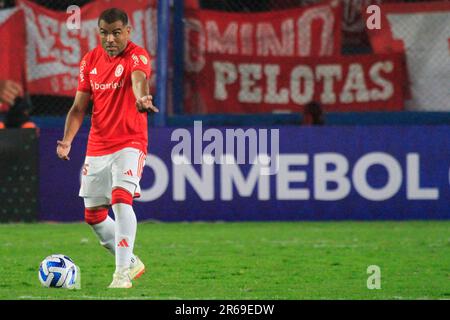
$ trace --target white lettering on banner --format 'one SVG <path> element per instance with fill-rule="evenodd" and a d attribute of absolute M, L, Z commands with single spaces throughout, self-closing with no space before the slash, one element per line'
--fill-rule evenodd
<path fill-rule="evenodd" d="M 259 87 L 255 87 L 256 81 L 261 79 L 262 75 L 261 65 L 255 64 L 241 64 L 238 66 L 241 77 L 241 83 L 240 90 L 238 96 L 239 101 L 250 103 L 260 103 L 262 100 L 262 89 Z"/>
<path fill-rule="evenodd" d="M 255 55 L 260 57 L 275 56 L 305 57 L 312 55 L 312 24 L 321 23 L 319 56 L 329 56 L 333 54 L 334 42 L 334 32 L 333 28 L 335 21 L 333 10 L 330 6 L 324 5 L 305 10 L 299 17 L 284 19 L 281 23 L 259 22 L 254 23 L 233 21 L 228 22 L 221 33 L 216 21 L 208 20 L 203 24 L 200 20 L 190 17 L 186 19 L 185 30 L 185 69 L 189 72 L 200 72 L 205 64 L 205 52 L 212 53 L 248 55 Z M 280 24 L 279 37 L 276 31 L 278 23 Z"/>
<path fill-rule="evenodd" d="M 258 200 L 270 200 L 269 175 L 260 175 L 260 164 L 257 164 L 251 167 L 246 179 L 243 175 L 237 164 L 236 164 L 232 155 L 225 155 L 225 157 L 233 158 L 225 160 L 223 165 L 220 166 L 222 183 L 221 190 L 221 200 L 228 201 L 233 199 L 233 186 L 235 186 L 238 193 L 241 197 L 248 197 L 252 194 L 256 184 L 257 184 L 257 188 Z"/>
<path fill-rule="evenodd" d="M 420 188 L 420 157 L 416 154 L 408 154 L 407 157 L 407 174 L 410 178 L 407 182 L 407 198 L 411 200 L 435 200 L 439 199 L 439 189 L 435 188 Z"/>
<path fill-rule="evenodd" d="M 375 88 L 370 91 L 370 100 L 376 101 L 379 100 L 387 100 L 394 95 L 394 88 L 392 82 L 388 81 L 381 76 L 379 72 L 392 73 L 395 65 L 390 61 L 383 61 L 381 62 L 376 62 L 371 68 L 369 72 L 370 79 L 377 85 L 383 89 L 380 90 Z"/>
<path fill-rule="evenodd" d="M 165 164 L 161 159 L 156 156 L 149 154 L 145 161 L 145 166 L 149 167 L 152 171 L 155 177 L 153 185 L 149 188 L 145 189 L 141 189 L 141 198 L 147 201 L 151 201 L 156 200 L 164 194 L 168 186 L 169 182 L 169 175 L 168 170 Z"/>
<path fill-rule="evenodd" d="M 289 167 L 295 165 L 300 165 L 304 166 L 309 163 L 309 159 L 308 155 L 296 154 L 298 155 L 284 155 L 280 156 L 279 169 L 277 177 L 276 184 L 277 199 L 280 200 L 306 200 L 310 199 L 310 191 L 305 188 L 293 188 L 289 185 L 294 182 L 299 182 L 303 183 L 307 181 L 307 176 L 306 172 L 298 170 L 291 171 Z"/>
<path fill-rule="evenodd" d="M 40 15 L 36 17 L 32 9 L 21 2 L 21 5 L 24 10 L 26 23 L 27 39 L 27 79 L 31 81 L 56 75 L 69 73 L 75 77 L 78 73 L 78 69 L 76 65 L 70 67 L 63 62 L 67 61 L 71 61 L 76 57 L 78 63 L 81 58 L 80 46 L 70 47 L 70 52 L 69 57 L 62 56 L 60 49 L 56 48 L 56 36 L 69 37 L 66 33 L 78 32 L 78 30 L 68 30 L 64 21 L 59 21 L 48 16 Z M 39 62 L 40 59 L 50 60 L 50 62 Z"/>
<path fill-rule="evenodd" d="M 27 76 L 29 81 L 33 81 L 54 76 L 69 74 L 75 78 L 78 74 L 78 64 L 81 59 L 81 54 L 82 42 L 87 41 L 87 50 L 91 50 L 98 45 L 97 26 L 97 18 L 93 19 L 85 19 L 80 27 L 72 30 L 67 27 L 65 13 L 61 15 L 61 19 L 56 19 L 43 13 L 43 11 L 35 11 L 23 2 L 20 2 L 20 6 L 24 10 L 25 16 L 27 36 Z M 136 10 L 130 14 L 130 23 L 134 30 L 131 34 L 131 40 L 141 47 L 145 46 L 151 55 L 156 54 L 156 42 L 155 38 L 156 32 L 156 9 L 152 8 L 144 10 Z M 152 30 L 151 32 L 147 32 L 144 40 L 144 30 Z"/>
<path fill-rule="evenodd" d="M 238 52 L 237 36 L 238 32 L 238 25 L 236 22 L 232 22 L 229 24 L 224 32 L 223 36 L 221 36 L 217 24 L 213 21 L 206 21 L 206 31 L 209 40 L 207 44 L 207 48 L 208 52 L 215 52 L 227 54 L 237 54 Z"/>
<path fill-rule="evenodd" d="M 362 155 L 351 167 L 348 159 L 342 154 L 329 152 L 314 154 L 311 164 L 309 154 L 284 154 L 278 155 L 278 171 L 272 175 L 261 174 L 264 166 L 264 161 L 257 161 L 249 166 L 248 172 L 244 174 L 234 158 L 232 154 L 224 154 L 220 164 L 214 163 L 213 156 L 204 153 L 202 164 L 195 168 L 188 159 L 180 155 L 175 155 L 172 164 L 172 196 L 174 201 L 185 201 L 187 197 L 187 188 L 189 184 L 202 201 L 216 201 L 215 187 L 219 187 L 218 194 L 221 201 L 231 201 L 236 197 L 251 197 L 255 191 L 258 200 L 267 201 L 274 194 L 277 200 L 302 200 L 306 201 L 312 199 L 320 201 L 336 201 L 343 200 L 348 197 L 352 188 L 363 198 L 370 201 L 385 201 L 397 195 L 404 181 L 406 192 L 405 197 L 409 200 L 439 200 L 439 189 L 431 187 L 421 187 L 420 155 L 416 153 L 409 153 L 405 154 L 406 164 L 403 172 L 400 162 L 391 155 L 383 152 L 373 152 Z M 137 201 L 147 202 L 156 200 L 166 192 L 169 185 L 169 171 L 166 164 L 155 155 L 148 155 L 145 165 L 154 172 L 154 180 L 151 187 L 141 190 L 141 197 Z M 387 171 L 385 185 L 376 187 L 371 186 L 367 179 L 367 173 L 372 166 L 381 166 Z M 275 193 L 270 192 L 271 179 L 275 179 Z M 313 165 L 312 177 L 307 175 L 307 167 Z M 219 183 L 215 183 L 215 170 L 219 170 Z M 312 178 L 313 184 L 307 183 Z"/>
<path fill-rule="evenodd" d="M 176 201 L 182 201 L 186 200 L 186 182 L 189 181 L 191 185 L 202 200 L 206 201 L 210 200 L 214 200 L 214 167 L 211 159 L 207 159 L 210 155 L 204 155 L 205 162 L 201 167 L 201 175 L 197 173 L 195 169 L 191 165 L 186 163 L 188 159 L 177 159 L 178 155 L 174 159 L 179 165 L 173 165 L 173 199 Z"/>
<path fill-rule="evenodd" d="M 346 176 L 349 169 L 349 165 L 347 160 L 343 155 L 335 153 L 322 153 L 314 155 L 314 198 L 318 200 L 328 201 L 332 201 L 344 199 L 350 192 L 351 188 L 350 182 Z M 330 182 L 337 184 L 337 188 L 333 189 L 328 189 L 326 185 Z M 335 168 L 334 170 L 327 170 L 328 164 L 332 164 Z"/>
<path fill-rule="evenodd" d="M 237 73 L 234 64 L 227 62 L 214 62 L 213 65 L 215 73 L 215 83 L 214 98 L 218 100 L 225 100 L 229 97 L 226 89 L 226 85 L 234 83 L 237 79 Z"/>
<path fill-rule="evenodd" d="M 312 100 L 319 84 L 323 80 L 322 90 L 320 94 L 320 102 L 324 104 L 333 104 L 337 102 L 343 104 L 360 103 L 374 101 L 386 101 L 394 96 L 394 87 L 391 81 L 383 77 L 382 73 L 393 73 L 395 64 L 390 60 L 374 62 L 369 68 L 365 68 L 359 63 L 351 63 L 346 71 L 343 65 L 337 64 L 328 64 L 318 65 L 314 68 L 307 65 L 297 65 L 289 72 L 290 88 L 278 88 L 278 79 L 281 73 L 279 64 L 270 64 L 242 63 L 236 65 L 232 62 L 222 61 L 214 61 L 213 66 L 215 78 L 214 83 L 214 99 L 225 102 L 229 97 L 227 87 L 239 82 L 237 100 L 242 103 L 268 103 L 289 104 L 291 101 L 296 104 L 302 105 Z M 338 93 L 335 85 L 337 81 L 343 81 L 342 91 Z M 378 85 L 370 90 L 366 80 L 366 76 L 372 83 Z M 345 79 L 342 74 L 346 74 Z"/>
<path fill-rule="evenodd" d="M 297 21 L 298 33 L 298 40 L 297 44 L 298 48 L 298 55 L 301 57 L 306 57 L 311 55 L 312 34 L 311 29 L 312 24 L 318 20 L 323 23 L 323 28 L 320 37 L 321 41 L 320 56 L 327 56 L 332 55 L 334 42 L 333 37 L 334 15 L 330 7 L 327 6 L 323 7 L 318 7 L 307 10 L 305 12 Z"/>
<path fill-rule="evenodd" d="M 322 103 L 327 104 L 332 104 L 336 103 L 336 95 L 334 91 L 334 81 L 335 79 L 339 81 L 342 79 L 342 68 L 338 65 L 322 65 L 317 67 L 316 71 L 317 79 L 320 80 L 323 78 L 324 83 L 323 87 L 323 91 L 320 97 Z"/>
<path fill-rule="evenodd" d="M 443 13 L 438 12 L 420 13 L 387 14 L 387 18 L 390 24 L 394 39 L 403 40 L 410 79 L 410 84 L 412 99 L 406 102 L 406 106 L 407 110 L 450 111 L 450 92 L 449 88 L 450 78 L 450 57 L 449 50 L 450 28 L 450 11 Z"/>
<path fill-rule="evenodd" d="M 290 90 L 291 88 L 291 99 L 296 103 L 301 105 L 307 103 L 313 99 L 314 91 L 314 76 L 312 71 L 310 67 L 306 66 L 297 66 L 292 70 L 291 75 Z M 302 86 L 304 88 L 303 93 L 301 90 Z"/>
<path fill-rule="evenodd" d="M 402 183 L 402 168 L 396 159 L 392 156 L 388 154 L 380 152 L 374 152 L 365 155 L 359 159 L 355 165 L 352 176 L 353 180 L 353 184 L 358 193 L 368 200 L 377 201 L 381 201 L 386 200 L 394 196 L 400 188 Z M 374 188 L 369 185 L 366 177 L 368 169 L 374 165 L 381 165 L 387 170 L 388 176 L 387 182 L 385 186 L 380 188 Z"/>
<path fill-rule="evenodd" d="M 369 92 L 368 92 L 364 77 L 364 72 L 363 67 L 359 64 L 354 63 L 350 65 L 348 74 L 345 83 L 343 90 L 340 96 L 340 101 L 343 103 L 351 103 L 355 101 L 360 102 L 369 102 Z M 356 96 L 354 93 L 356 90 Z"/>
<path fill-rule="evenodd" d="M 269 39 L 272 41 L 258 41 L 258 54 L 262 56 L 293 56 L 295 55 L 294 48 L 295 50 L 294 44 L 295 42 L 294 23 L 293 19 L 289 19 L 282 22 L 281 25 L 282 37 L 281 42 L 278 38 L 272 24 L 268 23 L 261 23 L 257 25 L 257 39 Z M 310 49 L 308 46 L 305 51 L 309 53 Z M 311 34 L 307 34 L 307 39 L 309 40 Z M 304 48 L 299 47 L 299 50 Z"/>
<path fill-rule="evenodd" d="M 287 104 L 289 101 L 289 92 L 287 88 L 282 88 L 277 92 L 278 85 L 277 83 L 277 79 L 280 73 L 280 66 L 276 65 L 265 65 L 264 72 L 267 78 L 267 91 L 264 99 L 267 103 L 278 104 Z"/>

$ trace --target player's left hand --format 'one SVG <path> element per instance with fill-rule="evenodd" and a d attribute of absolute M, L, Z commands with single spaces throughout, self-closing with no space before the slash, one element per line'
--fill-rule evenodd
<path fill-rule="evenodd" d="M 65 160 L 70 160 L 69 156 L 68 155 L 70 151 L 71 147 L 71 144 L 68 142 L 58 140 L 57 143 L 57 154 L 60 159 Z"/>
<path fill-rule="evenodd" d="M 154 106 L 153 103 L 153 96 L 151 95 L 146 95 L 136 100 L 136 105 L 139 112 L 146 112 L 150 111 L 155 112 L 159 112 L 159 109 Z"/>

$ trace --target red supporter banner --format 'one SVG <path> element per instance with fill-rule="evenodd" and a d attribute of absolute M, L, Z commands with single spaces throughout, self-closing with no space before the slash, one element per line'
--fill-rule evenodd
<path fill-rule="evenodd" d="M 22 11 L 16 8 L 12 9 L 5 9 L 0 11 L 0 33 L 2 36 L 2 40 L 0 54 L 0 59 L 1 63 L 0 70 L 0 80 L 13 80 L 21 84 L 26 89 L 24 58 L 25 38 L 24 17 Z M 5 111 L 10 107 L 5 104 L 0 104 L 0 113 Z"/>
<path fill-rule="evenodd" d="M 30 94 L 40 94 L 74 96 L 77 86 L 77 77 L 79 70 L 79 63 L 85 54 L 100 44 L 97 29 L 97 23 L 98 17 L 103 10 L 112 7 L 119 7 L 127 12 L 132 27 L 131 40 L 140 46 L 145 47 L 151 56 L 156 55 L 156 14 L 155 1 L 138 0 L 134 1 L 112 0 L 101 0 L 93 2 L 81 7 L 81 20 L 80 29 L 69 30 L 66 23 L 70 15 L 65 12 L 59 12 L 50 10 L 26 0 L 19 0 L 18 4 L 25 14 L 25 23 L 27 36 L 26 47 L 26 55 L 28 90 Z M 5 35 L 8 39 L 17 36 L 13 33 Z M 155 83 L 153 78 L 150 83 Z"/>
<path fill-rule="evenodd" d="M 369 36 L 373 50 L 377 53 L 387 53 L 394 52 L 406 54 L 406 65 L 407 69 L 410 100 L 405 101 L 405 109 L 412 111 L 450 111 L 450 92 L 449 88 L 450 80 L 450 2 L 427 2 L 400 4 L 387 4 L 381 6 L 381 29 L 369 30 Z"/>
<path fill-rule="evenodd" d="M 403 56 L 399 54 L 367 55 L 303 58 L 288 58 L 235 56 L 207 54 L 206 64 L 199 75 L 190 79 L 193 91 L 198 93 L 197 99 L 205 109 L 195 111 L 210 113 L 254 113 L 284 111 L 299 112 L 304 105 L 312 101 L 320 102 L 326 111 L 352 111 L 403 110 L 403 85 L 404 79 Z"/>
<path fill-rule="evenodd" d="M 339 0 L 342 4 L 342 42 L 344 46 L 349 45 L 357 46 L 360 45 L 368 45 L 368 40 L 366 30 L 366 21 L 361 13 L 363 9 L 370 5 L 378 5 L 386 3 L 400 2 L 404 0 Z M 301 0 L 301 4 L 316 4 L 322 2 L 324 0 Z M 283 4 L 283 0 L 273 0 L 274 3 L 279 6 Z M 294 5 L 299 5 L 295 2 L 294 0 Z"/>
<path fill-rule="evenodd" d="M 340 53 L 341 47 L 340 34 L 341 14 L 341 7 L 338 1 L 331 1 L 320 4 L 301 8 L 260 13 L 233 13 L 196 9 L 186 9 L 185 41 L 185 67 L 187 72 L 200 72 L 207 63 L 206 56 L 210 54 L 226 54 L 231 56 L 264 57 L 295 57 L 328 56 Z"/>
<path fill-rule="evenodd" d="M 233 13 L 196 9 L 186 9 L 185 38 L 185 76 L 184 107 L 186 112 L 196 113 L 217 112 L 239 112 L 253 108 L 247 105 L 244 109 L 240 104 L 230 107 L 236 111 L 223 109 L 223 102 L 218 102 L 208 98 L 212 95 L 206 91 L 212 87 L 204 84 L 213 83 L 215 75 L 213 66 L 214 60 L 218 55 L 223 55 L 223 59 L 238 63 L 258 59 L 269 59 L 275 63 L 280 63 L 288 58 L 321 57 L 339 55 L 341 51 L 341 6 L 339 2 L 331 0 L 323 3 L 300 8 L 291 9 L 260 13 Z M 263 106 L 255 108 L 259 113 L 267 109 L 268 105 Z"/>
<path fill-rule="evenodd" d="M 23 12 L 16 8 L 12 9 L 0 10 L 0 33 L 2 36 L 2 48 L 0 51 L 0 59 L 1 63 L 0 72 L 0 79 L 6 79 L 13 80 L 22 84 L 23 86 L 25 83 L 24 74 L 24 61 L 25 33 Z"/>

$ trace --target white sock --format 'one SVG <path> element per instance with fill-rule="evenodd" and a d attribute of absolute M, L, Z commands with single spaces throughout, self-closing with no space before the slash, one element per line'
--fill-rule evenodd
<path fill-rule="evenodd" d="M 112 207 L 115 217 L 115 251 L 116 271 L 130 267 L 137 226 L 137 220 L 135 214 L 131 205 L 120 203 L 112 205 Z"/>
<path fill-rule="evenodd" d="M 115 250 L 116 246 L 115 241 L 115 221 L 108 215 L 105 220 L 97 224 L 91 225 L 94 232 L 97 236 L 100 241 L 100 244 L 104 247 L 113 255 L 115 255 Z M 134 254 L 132 254 L 130 260 L 132 266 L 136 262 L 136 258 Z"/>
<path fill-rule="evenodd" d="M 100 240 L 100 244 L 106 248 L 111 254 L 115 255 L 115 221 L 108 215 L 105 220 L 97 224 L 91 225 L 94 232 Z"/>

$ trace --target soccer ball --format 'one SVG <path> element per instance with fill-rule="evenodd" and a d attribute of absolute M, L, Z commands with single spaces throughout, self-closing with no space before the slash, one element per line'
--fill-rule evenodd
<path fill-rule="evenodd" d="M 79 276 L 79 270 L 71 258 L 62 254 L 54 254 L 47 257 L 42 261 L 40 265 L 38 274 L 40 282 L 44 287 L 61 288 L 73 289 L 76 285 L 77 279 Z"/>

